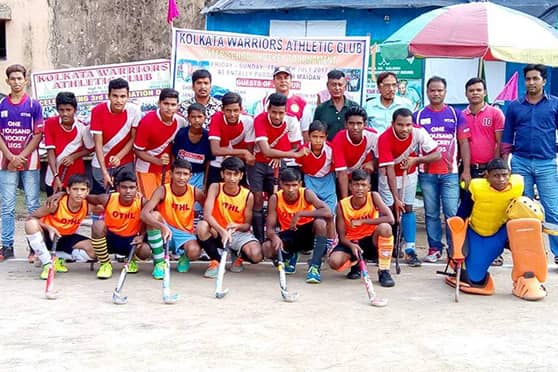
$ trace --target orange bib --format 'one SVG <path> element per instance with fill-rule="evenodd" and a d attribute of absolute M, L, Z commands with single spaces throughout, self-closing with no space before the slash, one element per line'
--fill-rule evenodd
<path fill-rule="evenodd" d="M 80 209 L 76 212 L 71 211 L 68 206 L 68 195 L 64 195 L 60 200 L 57 208 L 54 213 L 41 218 L 41 222 L 53 227 L 63 236 L 72 235 L 77 231 L 81 223 L 88 214 L 88 204 L 86 200 L 83 200 Z"/>
<path fill-rule="evenodd" d="M 173 193 L 170 184 L 165 184 L 164 187 L 165 191 L 164 200 L 159 204 L 158 209 L 164 220 L 170 225 L 175 228 L 192 233 L 194 232 L 194 214 L 195 192 L 195 188 L 191 185 L 188 184 L 186 191 L 183 195 L 177 195 Z"/>
<path fill-rule="evenodd" d="M 236 223 L 241 224 L 245 223 L 245 210 L 250 192 L 247 188 L 240 186 L 239 192 L 235 195 L 229 195 L 224 190 L 224 183 L 219 183 L 219 191 L 215 200 L 212 215 L 221 227 L 225 228 L 230 223 Z"/>
<path fill-rule="evenodd" d="M 378 218 L 379 214 L 373 202 L 370 191 L 367 195 L 366 203 L 360 209 L 356 209 L 351 205 L 352 196 L 350 196 L 341 200 L 340 204 L 346 231 L 346 238 L 349 240 L 359 240 L 365 237 L 371 236 L 374 232 L 376 228 L 376 225 L 363 224 L 363 225 L 353 227 L 351 224 L 351 220 L 370 219 Z"/>
<path fill-rule="evenodd" d="M 289 229 L 294 214 L 301 211 L 311 211 L 315 210 L 314 206 L 305 199 L 305 188 L 301 187 L 299 189 L 299 197 L 296 201 L 288 203 L 285 199 L 283 190 L 278 191 L 277 196 L 277 206 L 276 208 L 277 216 L 281 231 Z M 297 227 L 313 221 L 314 217 L 300 217 L 297 222 Z"/>
<path fill-rule="evenodd" d="M 124 237 L 134 236 L 140 232 L 141 224 L 140 216 L 142 207 L 142 200 L 140 195 L 137 195 L 131 205 L 127 206 L 120 204 L 119 199 L 119 193 L 111 193 L 105 209 L 104 219 L 107 229 L 117 235 Z"/>

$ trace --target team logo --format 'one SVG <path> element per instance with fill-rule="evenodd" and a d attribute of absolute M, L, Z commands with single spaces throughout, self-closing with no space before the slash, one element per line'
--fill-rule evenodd
<path fill-rule="evenodd" d="M 294 103 L 290 106 L 290 111 L 294 113 L 298 113 L 300 110 L 300 108 L 298 104 Z"/>
<path fill-rule="evenodd" d="M 8 116 L 8 112 L 7 110 L 4 110 L 0 111 L 0 117 L 3 118 L 7 118 Z"/>

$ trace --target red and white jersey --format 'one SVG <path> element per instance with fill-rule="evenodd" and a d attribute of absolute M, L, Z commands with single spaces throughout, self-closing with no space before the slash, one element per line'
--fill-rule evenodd
<path fill-rule="evenodd" d="M 94 144 L 93 137 L 85 124 L 75 119 L 73 124 L 70 130 L 65 129 L 61 124 L 59 115 L 47 119 L 45 123 L 44 134 L 45 149 L 53 149 L 55 154 L 57 171 L 62 178 L 62 170 L 60 166 L 62 159 L 68 156 L 83 150 L 84 148 L 89 149 L 94 149 Z M 75 160 L 73 164 L 68 167 L 65 173 L 65 179 L 60 179 L 64 184 L 71 174 L 85 174 L 84 159 L 80 158 Z M 45 178 L 45 183 L 50 186 L 53 184 L 54 176 L 50 167 L 47 167 Z"/>
<path fill-rule="evenodd" d="M 218 140 L 220 147 L 232 149 L 247 149 L 255 141 L 254 126 L 252 117 L 247 115 L 241 114 L 238 123 L 234 124 L 230 124 L 226 122 L 226 119 L 222 111 L 217 111 L 211 118 L 209 126 L 209 140 Z M 220 167 L 224 157 L 222 156 L 218 156 L 209 163 L 215 167 Z"/>
<path fill-rule="evenodd" d="M 334 171 L 334 152 L 331 143 L 327 142 L 323 146 L 320 155 L 316 156 L 311 150 L 308 154 L 300 158 L 295 159 L 296 163 L 300 165 L 302 173 L 314 177 L 323 177 Z M 302 146 L 311 149 L 311 143 L 307 143 Z"/>
<path fill-rule="evenodd" d="M 392 126 L 381 134 L 378 140 L 379 164 L 380 167 L 391 165 L 397 165 L 402 161 L 409 157 L 417 157 L 419 153 L 430 153 L 437 149 L 438 145 L 436 141 L 431 138 L 424 128 L 418 126 L 414 126 L 409 137 L 403 140 L 397 137 Z M 397 166 L 394 167 L 396 176 L 403 175 L 404 170 Z M 418 167 L 414 166 L 408 170 L 408 174 L 414 174 Z"/>
<path fill-rule="evenodd" d="M 102 134 L 103 150 L 105 158 L 105 166 L 109 166 L 109 158 L 119 152 L 131 138 L 131 129 L 137 127 L 142 116 L 140 108 L 137 106 L 128 102 L 122 112 L 118 113 L 114 113 L 110 111 L 110 102 L 107 101 L 99 104 L 94 107 L 91 113 L 90 131 L 93 135 L 98 134 Z M 123 157 L 120 162 L 121 165 L 127 164 L 133 161 L 133 152 L 131 151 Z M 99 168 L 100 164 L 95 154 L 91 162 L 93 167 Z"/>
<path fill-rule="evenodd" d="M 344 129 L 337 133 L 332 142 L 335 155 L 334 156 L 334 161 L 335 171 L 347 171 L 348 173 L 360 168 L 364 163 L 370 161 L 377 156 L 378 135 L 375 129 L 371 128 L 364 128 L 361 141 L 357 144 L 354 144 L 351 140 L 347 129 Z"/>
<path fill-rule="evenodd" d="M 172 143 L 179 129 L 185 126 L 185 119 L 179 115 L 175 115 L 171 125 L 165 124 L 161 119 L 159 109 L 148 113 L 142 118 L 137 129 L 136 137 L 134 143 L 134 148 L 138 150 L 143 151 L 152 156 L 159 158 L 165 153 L 171 156 L 171 149 Z M 135 166 L 136 171 L 140 173 L 162 173 L 162 167 L 143 160 L 137 156 Z"/>
<path fill-rule="evenodd" d="M 296 95 L 289 95 L 287 98 L 286 110 L 286 114 L 290 116 L 296 117 L 296 119 L 300 122 L 303 116 L 304 110 L 307 104 L 304 98 Z M 262 112 L 266 111 L 268 104 L 269 99 L 269 95 L 268 95 L 262 99 L 261 104 L 257 108 L 257 112 Z"/>
<path fill-rule="evenodd" d="M 295 147 L 302 143 L 302 134 L 297 120 L 293 117 L 285 116 L 285 120 L 281 125 L 277 126 L 272 125 L 267 112 L 261 112 L 254 120 L 255 144 L 254 150 L 257 162 L 267 163 L 271 160 L 263 155 L 258 144 L 259 141 L 266 141 L 272 149 L 284 151 L 290 151 Z"/>

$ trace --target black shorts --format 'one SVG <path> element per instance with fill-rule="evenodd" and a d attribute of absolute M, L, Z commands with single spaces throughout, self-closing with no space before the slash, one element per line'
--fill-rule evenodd
<path fill-rule="evenodd" d="M 107 246 L 109 254 L 116 254 L 126 256 L 129 254 L 131 248 L 131 244 L 135 236 L 126 237 L 118 235 L 114 233 L 107 229 L 106 238 Z"/>
<path fill-rule="evenodd" d="M 313 221 L 302 225 L 298 226 L 296 230 L 285 230 L 278 233 L 278 237 L 279 236 L 283 243 L 283 250 L 290 253 L 312 250 L 314 246 L 314 240 L 315 236 L 313 230 Z"/>
<path fill-rule="evenodd" d="M 75 245 L 80 242 L 84 240 L 88 240 L 89 238 L 79 234 L 73 234 L 69 235 L 61 236 L 58 240 L 56 251 L 61 251 L 71 255 Z M 46 245 L 49 250 L 52 250 L 52 241 L 47 231 L 43 229 L 44 233 L 44 240 Z"/>
<path fill-rule="evenodd" d="M 372 236 L 371 236 L 360 239 L 357 244 L 362 248 L 363 252 L 363 258 L 367 260 L 378 260 L 378 250 L 376 245 L 374 244 Z M 351 261 L 355 261 L 358 259 L 354 255 L 351 249 L 345 245 L 339 243 L 331 252 L 343 252 L 349 254 L 351 257 Z"/>
<path fill-rule="evenodd" d="M 255 192 L 265 192 L 269 195 L 273 194 L 274 178 L 274 173 L 273 169 L 267 163 L 256 162 L 254 166 L 247 166 L 247 172 L 249 187 L 250 191 Z"/>

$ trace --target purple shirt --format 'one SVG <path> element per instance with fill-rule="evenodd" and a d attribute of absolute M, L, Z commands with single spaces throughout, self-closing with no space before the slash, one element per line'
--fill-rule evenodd
<path fill-rule="evenodd" d="M 15 104 L 12 102 L 9 96 L 4 98 L 0 102 L 0 134 L 5 143 L 12 154 L 17 155 L 22 152 L 34 134 L 42 133 L 44 125 L 41 104 L 37 101 L 32 99 L 26 94 L 19 103 Z M 40 168 L 38 147 L 28 156 L 28 160 L 24 168 L 26 170 L 35 170 Z M 2 170 L 6 170 L 8 166 L 8 162 L 1 153 L 0 156 L 0 166 Z"/>
<path fill-rule="evenodd" d="M 471 136 L 469 128 L 461 111 L 449 106 L 445 105 L 443 109 L 439 111 L 435 111 L 429 106 L 423 108 L 413 114 L 413 121 L 425 129 L 428 133 L 438 144 L 438 150 L 442 156 L 440 160 L 426 164 L 421 164 L 420 172 L 432 174 L 438 174 L 457 173 L 457 158 L 458 146 L 457 141 Z"/>

